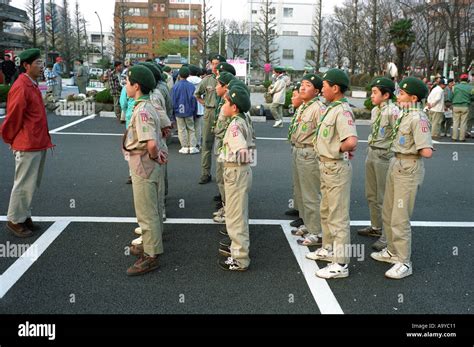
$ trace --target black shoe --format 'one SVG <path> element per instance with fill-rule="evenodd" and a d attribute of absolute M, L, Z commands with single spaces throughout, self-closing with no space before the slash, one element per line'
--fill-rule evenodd
<path fill-rule="evenodd" d="M 126 184 L 132 184 L 132 179 L 130 175 L 127 180 Z"/>
<path fill-rule="evenodd" d="M 211 175 L 202 175 L 200 179 L 199 184 L 206 184 L 210 182 L 211 182 Z"/>
<path fill-rule="evenodd" d="M 298 217 L 299 215 L 299 211 L 296 209 L 290 209 L 286 211 L 285 214 L 286 215 L 290 216 L 294 216 Z"/>
<path fill-rule="evenodd" d="M 290 226 L 297 228 L 304 224 L 303 220 L 301 219 L 303 218 L 299 218 L 290 223 Z"/>
<path fill-rule="evenodd" d="M 222 244 L 219 248 L 219 254 L 226 257 L 231 257 L 231 254 L 230 247 L 222 246 Z"/>
<path fill-rule="evenodd" d="M 228 249 L 231 245 L 231 241 L 232 242 L 230 238 L 229 237 L 225 237 L 227 238 L 222 239 L 219 244 L 221 245 L 219 246 L 228 247 Z"/>
<path fill-rule="evenodd" d="M 221 235 L 228 236 L 227 230 L 226 229 L 222 229 L 220 230 L 219 231 L 219 232 Z"/>
<path fill-rule="evenodd" d="M 216 210 L 218 211 L 219 210 L 224 206 L 222 200 L 220 203 L 219 201 L 216 205 Z"/>
<path fill-rule="evenodd" d="M 40 226 L 37 224 L 33 223 L 32 219 L 31 218 L 27 218 L 24 223 L 29 230 L 33 231 L 37 231 L 41 230 L 41 226 Z"/>
<path fill-rule="evenodd" d="M 222 198 L 220 194 L 219 194 L 213 197 L 214 202 L 215 201 L 218 202 L 222 202 Z"/>
<path fill-rule="evenodd" d="M 223 270 L 230 271 L 245 271 L 249 268 L 244 268 L 239 266 L 237 262 L 231 257 L 227 257 L 227 258 L 220 259 L 218 262 L 218 264 Z"/>

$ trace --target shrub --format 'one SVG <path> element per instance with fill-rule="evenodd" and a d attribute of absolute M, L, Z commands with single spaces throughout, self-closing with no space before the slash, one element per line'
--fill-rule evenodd
<path fill-rule="evenodd" d="M 112 104 L 113 104 L 113 98 L 111 94 L 110 89 L 106 89 L 100 92 L 95 95 L 95 100 L 97 103 Z"/>
<path fill-rule="evenodd" d="M 0 103 L 6 103 L 8 94 L 11 87 L 8 85 L 0 85 Z"/>
<path fill-rule="evenodd" d="M 265 81 L 264 80 L 263 85 L 265 87 L 266 91 L 271 84 L 271 81 Z"/>
<path fill-rule="evenodd" d="M 288 88 L 286 92 L 285 99 L 285 101 L 284 108 L 287 109 L 290 107 L 291 103 L 292 94 L 293 94 L 292 88 Z"/>

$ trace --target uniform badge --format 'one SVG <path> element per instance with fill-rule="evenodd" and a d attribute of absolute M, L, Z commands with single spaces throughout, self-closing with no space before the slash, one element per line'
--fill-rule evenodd
<path fill-rule="evenodd" d="M 404 145 L 406 141 L 404 136 L 401 136 L 399 140 L 399 143 L 402 145 Z"/>
<path fill-rule="evenodd" d="M 303 124 L 302 129 L 303 132 L 306 132 L 308 129 L 307 125 L 305 124 Z"/>
<path fill-rule="evenodd" d="M 380 135 L 383 136 L 385 135 L 385 128 L 381 127 L 383 128 L 380 128 Z"/>
<path fill-rule="evenodd" d="M 345 111 L 343 114 L 345 117 L 352 118 L 352 113 L 349 111 Z"/>
<path fill-rule="evenodd" d="M 139 115 L 141 116 L 142 123 L 143 122 L 147 122 L 149 118 L 149 116 L 147 112 L 145 111 L 141 111 Z"/>
<path fill-rule="evenodd" d="M 234 123 L 231 127 L 231 130 L 230 128 L 233 137 L 237 137 L 239 132 L 239 129 L 237 125 L 235 124 Z"/>
<path fill-rule="evenodd" d="M 427 120 L 426 119 L 422 119 L 421 121 L 420 119 L 420 123 L 421 131 L 424 133 L 429 132 L 429 125 Z"/>
<path fill-rule="evenodd" d="M 329 131 L 326 127 L 323 132 L 323 136 L 326 137 L 329 135 Z"/>
<path fill-rule="evenodd" d="M 148 132 L 148 127 L 147 126 L 143 126 L 142 131 L 143 132 Z"/>
<path fill-rule="evenodd" d="M 355 125 L 354 124 L 352 119 L 349 119 L 348 121 L 348 125 L 351 126 Z"/>

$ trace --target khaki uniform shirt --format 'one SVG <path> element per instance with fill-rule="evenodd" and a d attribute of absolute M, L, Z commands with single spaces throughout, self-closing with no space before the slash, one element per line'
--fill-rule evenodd
<path fill-rule="evenodd" d="M 332 104 L 328 105 L 325 115 L 323 117 L 316 140 L 315 147 L 317 153 L 321 156 L 332 159 L 344 159 L 344 153 L 340 152 L 341 142 L 351 136 L 357 136 L 357 134 L 354 116 L 348 102 L 342 102 L 341 104 L 331 107 Z"/>
<path fill-rule="evenodd" d="M 152 140 L 156 141 L 157 145 L 160 143 L 161 131 L 160 121 L 155 108 L 150 101 L 142 99 L 136 102 L 132 117 L 128 128 L 124 145 L 127 150 L 147 150 L 147 141 Z"/>
<path fill-rule="evenodd" d="M 391 140 L 394 126 L 396 121 L 400 114 L 400 110 L 393 102 L 389 102 L 375 107 L 372 109 L 371 122 L 371 133 L 368 138 L 368 142 L 371 147 L 382 149 L 390 149 L 391 145 Z"/>
<path fill-rule="evenodd" d="M 217 84 L 217 80 L 215 75 L 210 75 L 212 76 L 208 76 L 202 80 L 195 92 L 195 96 L 201 98 L 204 96 L 204 100 L 205 102 L 204 106 L 209 108 L 213 108 L 217 107 L 217 96 L 215 91 Z"/>
<path fill-rule="evenodd" d="M 305 104 L 301 105 L 298 109 L 295 121 L 295 130 L 291 137 L 291 143 L 298 145 L 302 145 L 313 146 L 314 135 L 321 118 L 324 113 L 326 109 L 325 105 L 321 101 L 317 100 L 310 105 L 305 108 Z"/>
<path fill-rule="evenodd" d="M 418 150 L 425 148 L 433 148 L 429 121 L 426 115 L 422 110 L 416 109 L 411 109 L 402 113 L 399 119 L 399 126 L 398 131 L 392 144 L 392 152 L 410 155 L 418 155 Z"/>
<path fill-rule="evenodd" d="M 219 158 L 222 161 L 226 162 L 235 163 L 240 162 L 237 153 L 241 150 L 255 148 L 255 144 L 253 139 L 252 134 L 245 116 L 241 113 L 240 115 L 232 117 L 229 125 L 225 133 L 223 141 L 223 146 Z"/>

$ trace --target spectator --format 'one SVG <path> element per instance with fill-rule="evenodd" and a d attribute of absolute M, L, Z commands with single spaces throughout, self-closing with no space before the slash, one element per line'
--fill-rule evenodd
<path fill-rule="evenodd" d="M 2 71 L 5 77 L 5 84 L 12 84 L 13 82 L 13 78 L 15 75 L 17 70 L 14 62 L 10 54 L 6 54 L 4 62 L 2 64 Z"/>
<path fill-rule="evenodd" d="M 465 142 L 465 138 L 467 130 L 467 123 L 469 116 L 469 109 L 470 103 L 474 100 L 474 96 L 473 87 L 467 83 L 468 79 L 468 75 L 463 73 L 460 77 L 461 82 L 453 87 L 453 124 L 452 141 L 458 141 Z M 458 127 L 459 129 L 459 138 L 458 135 Z"/>
<path fill-rule="evenodd" d="M 88 75 L 86 69 L 83 65 L 83 60 L 81 59 L 76 59 L 75 64 L 77 69 L 75 75 L 76 85 L 77 83 L 78 89 L 80 94 L 84 94 L 84 96 L 87 92 L 86 90 L 88 79 Z"/>
<path fill-rule="evenodd" d="M 53 71 L 53 64 L 49 63 L 48 63 L 46 68 L 44 72 L 44 77 L 46 82 L 47 88 L 47 92 L 53 94 L 53 96 L 56 102 L 55 94 L 55 90 L 56 92 L 58 82 L 57 81 L 57 77 Z"/>
<path fill-rule="evenodd" d="M 120 99 L 122 88 L 121 79 L 121 75 L 123 68 L 122 61 L 114 61 L 114 70 L 109 70 L 107 76 L 109 83 L 114 103 L 114 110 L 116 117 L 122 122 L 120 123 L 125 123 L 125 115 L 122 115 L 120 104 Z"/>
<path fill-rule="evenodd" d="M 442 134 L 441 136 L 447 137 L 452 125 L 452 115 L 453 117 L 452 108 L 452 102 L 453 94 L 452 90 L 454 85 L 454 79 L 449 79 L 448 81 L 448 85 L 444 90 L 445 108 L 444 119 L 442 123 L 441 124 L 441 130 Z"/>
<path fill-rule="evenodd" d="M 197 103 L 197 110 L 195 118 L 194 116 L 194 120 L 196 139 L 196 147 L 200 148 L 201 144 L 202 124 L 202 117 L 204 114 L 204 107 L 201 103 Z M 189 65 L 190 75 L 187 79 L 192 84 L 197 88 L 199 84 L 203 80 L 197 75 L 201 75 L 201 69 L 194 65 Z"/>
<path fill-rule="evenodd" d="M 62 58 L 58 56 L 52 70 L 55 75 L 56 75 L 57 83 L 56 87 L 53 92 L 53 95 L 55 99 L 59 99 L 61 98 L 62 90 L 62 75 L 63 71 L 62 66 Z"/>
<path fill-rule="evenodd" d="M 427 107 L 429 111 L 429 116 L 431 123 L 432 127 L 431 128 L 432 138 L 436 139 L 440 137 L 441 124 L 444 118 L 445 105 L 444 102 L 444 90 L 448 84 L 446 80 L 442 78 L 440 78 L 437 85 L 432 89 L 428 97 L 427 102 Z"/>

